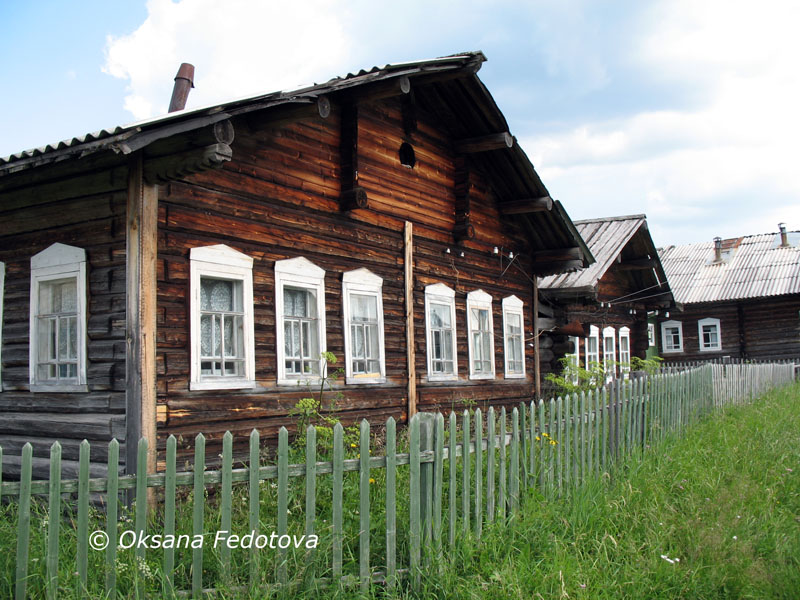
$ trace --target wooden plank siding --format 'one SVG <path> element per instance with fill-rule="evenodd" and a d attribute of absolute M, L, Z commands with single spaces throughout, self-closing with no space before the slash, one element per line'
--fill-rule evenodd
<path fill-rule="evenodd" d="M 105 165 L 78 177 L 71 176 L 30 186 L 3 191 L 0 206 L 0 260 L 6 264 L 2 342 L 2 390 L 0 394 L 0 444 L 4 451 L 4 475 L 15 477 L 19 471 L 19 451 L 26 441 L 33 442 L 34 477 L 46 477 L 48 472 L 46 462 L 52 442 L 57 439 L 62 443 L 65 473 L 77 472 L 78 444 L 85 437 L 97 448 L 103 448 L 114 436 L 125 445 L 125 253 L 126 169 Z M 31 257 L 57 242 L 85 249 L 87 260 L 87 368 L 88 393 L 29 392 L 29 337 Z M 97 473 L 104 458 L 98 454 L 92 458 L 98 462 Z"/>
<path fill-rule="evenodd" d="M 667 363 L 717 359 L 726 357 L 761 360 L 766 359 L 780 360 L 800 358 L 800 295 L 788 295 L 728 302 L 684 305 L 683 311 L 671 311 L 669 318 L 660 317 L 656 333 L 659 347 L 662 346 L 661 327 L 663 322 L 669 320 L 682 322 L 683 352 L 664 352 L 662 347 L 661 354 Z M 720 319 L 721 349 L 717 351 L 701 351 L 698 333 L 698 321 L 707 318 Z"/>
<path fill-rule="evenodd" d="M 418 130 L 410 137 L 403 133 L 400 100 L 388 99 L 359 105 L 359 185 L 366 190 L 369 208 L 340 211 L 340 109 L 334 104 L 330 116 L 274 125 L 252 117 L 236 123 L 237 136 L 232 145 L 233 159 L 218 171 L 208 171 L 160 187 L 159 207 L 157 352 L 159 419 L 159 456 L 163 456 L 166 437 L 173 434 L 188 442 L 201 430 L 206 436 L 210 454 L 215 453 L 224 431 L 232 430 L 242 450 L 246 434 L 256 426 L 265 440 L 274 441 L 280 427 L 293 425 L 287 414 L 299 399 L 314 394 L 315 388 L 277 385 L 274 261 L 302 256 L 325 270 L 326 345 L 344 367 L 342 300 L 342 273 L 364 267 L 382 278 L 387 380 L 384 384 L 344 385 L 342 376 L 327 399 L 341 395 L 336 404 L 346 424 L 364 418 L 406 420 L 407 394 L 403 231 L 406 220 L 414 223 L 414 328 L 419 410 L 459 408 L 464 402 L 510 404 L 533 397 L 533 354 L 527 346 L 527 378 L 504 381 L 502 298 L 514 294 L 525 302 L 525 335 L 530 338 L 531 262 L 523 256 L 508 270 L 492 252 L 494 245 L 526 254 L 526 241 L 513 224 L 502 222 L 488 180 L 478 172 L 471 193 L 475 238 L 456 245 L 452 235 L 455 224 L 454 160 L 452 142 L 434 119 L 418 113 Z M 189 249 L 223 243 L 253 258 L 256 390 L 189 391 Z M 424 287 L 441 282 L 456 290 L 458 381 L 427 383 Z M 496 377 L 488 381 L 469 381 L 465 294 L 481 288 L 492 296 Z M 403 140 L 412 143 L 417 160 L 413 169 L 400 164 L 398 150 Z"/>

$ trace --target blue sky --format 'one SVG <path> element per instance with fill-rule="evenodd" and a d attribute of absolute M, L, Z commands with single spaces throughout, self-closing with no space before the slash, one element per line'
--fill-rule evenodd
<path fill-rule="evenodd" d="M 588 1 L 572 0 L 488 1 L 466 0 L 390 3 L 362 0 L 309 0 L 282 2 L 245 0 L 55 1 L 32 0 L 28 2 L 0 2 L 0 44 L 5 58 L 0 64 L 0 156 L 165 112 L 178 64 L 185 61 L 196 65 L 196 88 L 189 97 L 189 108 L 265 91 L 291 88 L 374 65 L 439 56 L 466 50 L 483 50 L 489 60 L 479 72 L 552 195 L 562 201 L 573 219 L 646 213 L 657 246 L 774 231 L 781 220 L 794 230 L 800 229 L 800 181 L 796 174 L 796 141 L 800 135 L 800 43 L 794 37 L 800 21 L 800 2 L 769 0 L 755 4 L 738 0 Z"/>

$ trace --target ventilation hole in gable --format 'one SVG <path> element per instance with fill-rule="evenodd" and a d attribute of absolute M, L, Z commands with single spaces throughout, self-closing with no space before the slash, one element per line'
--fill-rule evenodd
<path fill-rule="evenodd" d="M 403 142 L 400 147 L 399 152 L 399 156 L 401 164 L 409 168 L 413 168 L 416 163 L 415 153 L 413 148 L 408 142 Z"/>

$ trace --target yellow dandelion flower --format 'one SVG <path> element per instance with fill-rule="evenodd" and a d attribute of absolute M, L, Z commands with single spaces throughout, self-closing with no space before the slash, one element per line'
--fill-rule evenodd
<path fill-rule="evenodd" d="M 537 437 L 535 438 L 537 442 L 541 441 L 539 436 L 535 436 Z"/>
<path fill-rule="evenodd" d="M 373 478 L 370 478 L 369 481 L 370 484 L 375 484 L 376 482 L 377 481 Z"/>
<path fill-rule="evenodd" d="M 551 440 L 550 443 L 550 445 L 555 446 L 556 444 L 556 442 Z"/>
<path fill-rule="evenodd" d="M 355 448 L 354 449 L 358 447 L 359 446 L 355 443 L 352 443 L 350 444 L 351 448 Z"/>
<path fill-rule="evenodd" d="M 549 437 L 549 434 L 546 432 L 545 431 L 542 435 L 544 436 L 542 437 Z"/>

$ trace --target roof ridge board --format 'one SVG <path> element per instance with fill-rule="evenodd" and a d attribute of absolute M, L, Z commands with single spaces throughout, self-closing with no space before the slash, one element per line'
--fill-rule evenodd
<path fill-rule="evenodd" d="M 576 225 L 586 223 L 605 222 L 618 221 L 640 219 L 646 220 L 646 214 L 634 214 L 630 215 L 624 215 L 609 217 L 591 218 L 587 219 L 575 220 L 573 221 Z"/>

